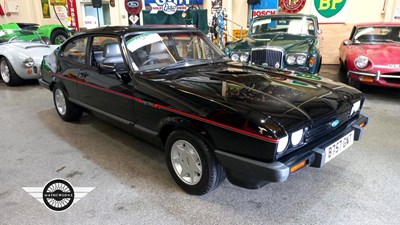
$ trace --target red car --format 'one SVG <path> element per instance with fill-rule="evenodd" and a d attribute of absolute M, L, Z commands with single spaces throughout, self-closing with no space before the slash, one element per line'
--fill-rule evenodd
<path fill-rule="evenodd" d="M 347 78 L 350 85 L 358 88 L 363 84 L 400 88 L 400 23 L 369 23 L 367 24 L 359 24 L 354 26 L 349 39 L 344 40 L 340 47 L 340 58 L 341 68 L 346 71 Z"/>

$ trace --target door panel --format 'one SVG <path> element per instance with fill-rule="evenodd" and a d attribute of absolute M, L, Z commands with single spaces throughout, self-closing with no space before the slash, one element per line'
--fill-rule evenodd
<path fill-rule="evenodd" d="M 115 37 L 101 36 L 95 36 L 91 41 L 90 47 L 88 50 L 90 55 L 89 60 L 88 67 L 81 69 L 78 75 L 78 86 L 79 100 L 88 105 L 128 121 L 133 121 L 133 82 L 130 78 L 127 71 L 114 72 L 113 70 L 117 63 L 125 65 L 122 54 L 120 52 L 119 40 Z M 101 65 L 104 63 L 108 63 L 109 69 L 102 69 Z M 111 59 L 110 57 L 115 57 Z"/>

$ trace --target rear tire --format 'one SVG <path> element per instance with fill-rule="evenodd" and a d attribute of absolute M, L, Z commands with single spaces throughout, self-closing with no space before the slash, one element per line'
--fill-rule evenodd
<path fill-rule="evenodd" d="M 5 84 L 9 86 L 13 86 L 20 85 L 23 81 L 23 79 L 22 79 L 18 76 L 10 63 L 7 58 L 3 57 L 0 60 L 0 73 L 1 77 Z"/>
<path fill-rule="evenodd" d="M 166 142 L 165 151 L 168 169 L 176 183 L 186 192 L 193 195 L 203 195 L 217 188 L 225 179 L 225 175 L 223 168 L 217 160 L 214 154 L 206 142 L 197 136 L 189 132 L 181 130 L 176 130 L 169 135 Z"/>
<path fill-rule="evenodd" d="M 68 96 L 66 92 L 60 85 L 56 84 L 53 89 L 53 99 L 55 108 L 57 112 L 57 113 L 61 119 L 68 122 L 72 121 L 76 121 L 80 119 L 83 113 L 82 109 L 78 106 L 68 100 Z"/>

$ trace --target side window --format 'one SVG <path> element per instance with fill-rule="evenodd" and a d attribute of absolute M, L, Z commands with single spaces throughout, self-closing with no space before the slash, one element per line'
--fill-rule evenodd
<path fill-rule="evenodd" d="M 63 56 L 77 63 L 85 65 L 86 63 L 86 47 L 88 42 L 88 38 L 86 37 L 82 38 L 76 39 L 68 43 L 66 47 L 63 50 Z"/>
<path fill-rule="evenodd" d="M 98 65 L 103 62 L 106 57 L 110 57 L 111 52 L 110 51 L 112 47 L 113 49 L 113 53 L 112 51 L 114 57 L 117 56 L 121 58 L 122 60 L 122 55 L 120 50 L 118 38 L 117 37 L 109 36 L 95 36 L 97 37 L 93 37 L 92 47 L 91 48 L 92 60 L 91 64 L 95 66 Z"/>

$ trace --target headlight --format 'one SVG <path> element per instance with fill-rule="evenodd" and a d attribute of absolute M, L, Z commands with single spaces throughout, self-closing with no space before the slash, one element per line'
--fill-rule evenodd
<path fill-rule="evenodd" d="M 286 59 L 287 64 L 290 65 L 294 65 L 296 62 L 296 56 L 294 55 L 288 55 Z"/>
<path fill-rule="evenodd" d="M 369 62 L 369 61 L 368 57 L 364 56 L 360 56 L 356 58 L 355 61 L 355 66 L 360 69 L 363 69 L 367 67 Z"/>
<path fill-rule="evenodd" d="M 249 53 L 245 52 L 239 52 L 235 53 L 232 53 L 231 55 L 231 59 L 236 62 L 238 62 L 247 63 L 249 59 Z"/>
<path fill-rule="evenodd" d="M 238 62 L 240 58 L 238 54 L 235 53 L 231 55 L 231 59 L 236 62 Z"/>
<path fill-rule="evenodd" d="M 298 55 L 296 61 L 297 64 L 300 65 L 304 65 L 306 63 L 307 57 L 304 55 Z"/>
<path fill-rule="evenodd" d="M 361 105 L 361 101 L 360 100 L 356 102 L 355 102 L 352 107 L 350 114 L 351 115 L 352 115 L 359 110 L 360 110 Z"/>
<path fill-rule="evenodd" d="M 283 152 L 286 148 L 288 143 L 288 138 L 289 140 L 288 136 L 286 136 L 284 137 L 279 139 L 277 150 L 278 154 L 279 153 Z"/>
<path fill-rule="evenodd" d="M 294 146 L 298 145 L 301 141 L 303 137 L 303 129 L 299 130 L 295 132 L 294 131 L 291 135 L 291 142 L 293 146 Z"/>
<path fill-rule="evenodd" d="M 30 58 L 26 58 L 23 62 L 26 67 L 32 67 L 34 64 L 34 60 L 33 59 L 29 57 Z"/>
<path fill-rule="evenodd" d="M 307 55 L 306 55 L 302 53 L 289 53 L 286 57 L 286 63 L 289 65 L 305 65 L 305 64 L 307 60 Z"/>
<path fill-rule="evenodd" d="M 240 55 L 240 62 L 248 62 L 249 56 L 249 54 L 248 53 L 244 53 Z"/>

